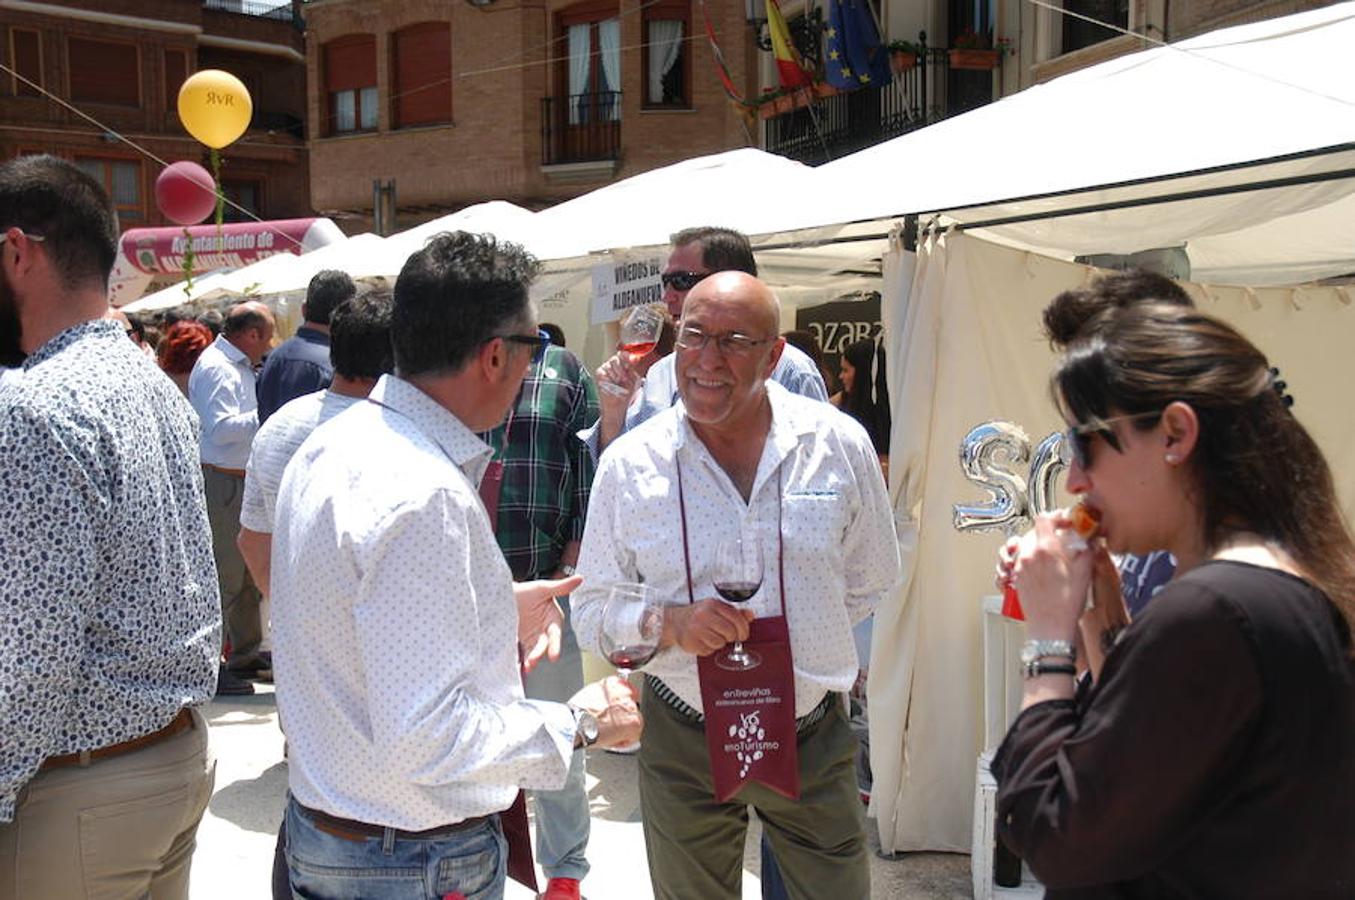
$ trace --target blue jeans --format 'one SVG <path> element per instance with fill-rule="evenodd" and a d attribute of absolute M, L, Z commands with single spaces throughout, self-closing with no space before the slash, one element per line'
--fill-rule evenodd
<path fill-rule="evenodd" d="M 583 879 L 590 869 L 585 855 L 590 834 L 590 811 L 586 792 L 584 750 L 574 751 L 565 786 L 555 791 L 530 791 L 536 809 L 535 855 L 548 880 L 554 877 Z M 524 679 L 524 690 L 527 698 L 565 702 L 584 686 L 580 649 L 569 619 L 568 597 L 559 599 L 566 618 L 561 641 L 561 652 L 557 661 L 542 660 Z"/>
<path fill-rule="evenodd" d="M 442 900 L 446 895 L 459 893 L 468 900 L 503 900 L 506 874 L 507 848 L 497 816 L 469 829 L 431 839 L 396 838 L 394 830 L 388 829 L 385 837 L 371 837 L 356 842 L 321 831 L 290 797 L 286 814 L 287 859 L 292 893 L 297 900 Z"/>

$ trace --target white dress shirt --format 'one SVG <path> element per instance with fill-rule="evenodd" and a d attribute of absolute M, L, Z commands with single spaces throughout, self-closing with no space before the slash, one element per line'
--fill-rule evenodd
<path fill-rule="evenodd" d="M 576 728 L 572 713 L 562 704 L 524 699 L 517 658 L 517 614 L 511 578 L 476 490 L 492 451 L 449 412 L 408 382 L 385 375 L 365 401 L 317 428 L 286 469 L 279 494 L 273 544 L 274 633 L 278 707 L 288 731 L 290 789 L 300 803 L 342 817 L 409 830 L 423 830 L 503 810 L 513 801 L 518 788 L 559 789 L 569 768 Z"/>
<path fill-rule="evenodd" d="M 201 463 L 227 468 L 243 470 L 248 460 L 251 442 L 258 428 L 255 377 L 251 362 L 245 354 L 223 336 L 219 336 L 201 353 L 189 377 L 189 400 L 200 419 Z"/>
<path fill-rule="evenodd" d="M 858 423 L 829 405 L 792 394 L 771 381 L 767 383 L 773 420 L 748 503 L 691 428 L 681 402 L 610 445 L 595 476 L 578 568 L 585 581 L 572 597 L 572 619 L 581 646 L 597 651 L 602 612 L 614 583 L 641 581 L 656 589 L 666 604 L 689 603 L 675 462 L 680 458 L 695 599 L 718 597 L 712 585 L 716 545 L 723 538 L 760 533 L 764 560 L 762 589 L 746 605 L 760 617 L 779 615 L 777 505 L 780 486 L 787 614 L 794 663 L 797 717 L 810 713 L 828 691 L 845 692 L 855 683 L 858 663 L 851 627 L 874 611 L 883 593 L 898 581 L 900 564 L 891 511 L 877 456 L 865 431 Z M 656 656 L 644 670 L 663 681 L 686 703 L 700 712 L 702 707 L 695 657 L 674 646 Z"/>
<path fill-rule="evenodd" d="M 278 492 L 286 466 L 309 435 L 321 424 L 363 399 L 325 389 L 301 396 L 283 405 L 261 426 L 253 441 L 247 466 L 240 516 L 240 525 L 255 532 L 270 533 L 274 530 Z"/>

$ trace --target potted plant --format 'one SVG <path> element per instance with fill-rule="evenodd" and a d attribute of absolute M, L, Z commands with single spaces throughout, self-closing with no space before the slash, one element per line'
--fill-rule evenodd
<path fill-rule="evenodd" d="M 905 40 L 893 40 L 886 46 L 890 56 L 891 68 L 893 72 L 900 73 L 915 67 L 921 54 L 919 48 L 914 44 Z"/>
<path fill-rule="evenodd" d="M 999 66 L 1002 51 L 992 48 L 990 36 L 977 34 L 972 28 L 966 28 L 954 41 L 952 47 L 948 52 L 950 68 L 966 70 L 993 70 Z"/>

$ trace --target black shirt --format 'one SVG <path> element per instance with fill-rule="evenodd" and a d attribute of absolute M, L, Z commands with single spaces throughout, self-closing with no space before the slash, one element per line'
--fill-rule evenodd
<path fill-rule="evenodd" d="M 330 359 L 330 342 L 328 334 L 304 325 L 294 335 L 269 354 L 257 381 L 258 421 L 261 426 L 271 414 L 290 400 L 329 387 L 333 377 L 333 369 Z"/>
<path fill-rule="evenodd" d="M 1311 584 L 1279 571 L 1221 560 L 1201 565 L 1168 585 L 1127 631 L 1107 659 L 1100 680 L 1081 704 L 1057 700 L 1032 706 L 1016 718 L 991 767 L 998 782 L 998 827 L 1003 840 L 1027 860 L 1052 897 L 1355 897 L 1355 667 L 1349 655 L 1350 633 L 1334 606 Z"/>

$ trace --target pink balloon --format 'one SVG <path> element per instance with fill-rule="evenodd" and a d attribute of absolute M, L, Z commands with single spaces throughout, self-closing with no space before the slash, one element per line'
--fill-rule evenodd
<path fill-rule="evenodd" d="M 212 176 L 199 164 L 189 161 L 178 161 L 167 166 L 156 179 L 155 192 L 158 207 L 167 218 L 180 225 L 191 225 L 199 223 L 214 211 L 216 204 L 216 189 Z"/>

